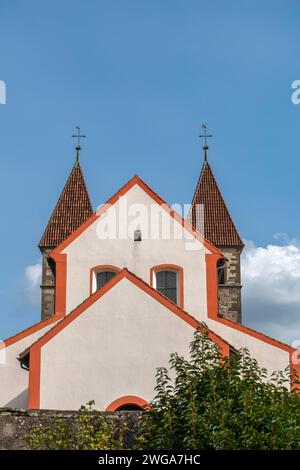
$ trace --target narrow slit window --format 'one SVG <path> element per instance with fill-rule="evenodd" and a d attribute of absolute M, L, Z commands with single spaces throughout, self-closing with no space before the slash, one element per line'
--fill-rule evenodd
<path fill-rule="evenodd" d="M 220 285 L 224 285 L 226 280 L 226 267 L 225 260 L 220 260 L 217 265 L 218 280 L 218 284 Z"/>

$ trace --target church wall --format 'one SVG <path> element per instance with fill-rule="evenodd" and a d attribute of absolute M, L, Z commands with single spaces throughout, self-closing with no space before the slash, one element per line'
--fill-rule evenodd
<path fill-rule="evenodd" d="M 187 357 L 189 344 L 195 330 L 183 320 L 127 279 L 123 279 L 41 348 L 41 386 L 40 407 L 48 409 L 76 409 L 90 400 L 95 400 L 97 409 L 104 410 L 113 401 L 123 396 L 133 395 L 149 401 L 154 397 L 155 371 L 158 366 L 167 366 L 170 353 L 176 352 Z"/>
<path fill-rule="evenodd" d="M 0 407 L 6 407 L 27 408 L 28 396 L 28 370 L 22 369 L 18 358 L 19 354 L 26 350 L 30 345 L 54 326 L 53 322 L 52 324 L 32 334 L 27 336 L 11 345 L 0 350 L 1 355 L 0 372 L 1 381 L 0 382 Z"/>
<path fill-rule="evenodd" d="M 289 353 L 286 351 L 272 345 L 246 333 L 246 329 L 244 332 L 223 324 L 216 320 L 208 319 L 207 324 L 210 329 L 227 341 L 238 350 L 244 347 L 249 349 L 252 356 L 258 361 L 260 366 L 266 368 L 271 373 L 278 370 L 284 370 L 290 363 Z"/>
<path fill-rule="evenodd" d="M 189 239 L 175 239 L 174 235 L 169 239 L 162 239 L 162 233 L 167 233 L 168 224 L 171 224 L 171 232 L 182 230 L 180 225 L 161 208 L 159 208 L 163 221 L 161 225 L 160 239 L 146 239 L 146 233 L 155 228 L 155 220 L 147 226 L 141 222 L 142 236 L 142 242 L 135 242 L 131 239 L 100 239 L 96 236 L 103 228 L 109 218 L 110 209 L 104 217 L 94 223 L 67 247 L 63 252 L 67 254 L 67 314 L 90 295 L 90 269 L 98 265 L 113 265 L 121 268 L 125 267 L 150 284 L 150 271 L 153 266 L 160 264 L 175 264 L 183 267 L 184 283 L 184 309 L 201 321 L 206 317 L 206 277 L 205 254 L 209 252 L 200 242 L 196 240 L 187 232 Z M 154 201 L 137 184 L 126 194 L 128 205 L 132 209 L 135 203 L 141 204 L 149 210 Z M 131 232 L 139 226 L 139 221 L 132 222 L 133 217 L 127 217 Z M 117 211 L 117 218 L 119 217 L 120 203 L 116 203 L 112 208 Z"/>

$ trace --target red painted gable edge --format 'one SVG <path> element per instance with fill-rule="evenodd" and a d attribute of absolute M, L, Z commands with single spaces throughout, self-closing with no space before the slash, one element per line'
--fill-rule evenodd
<path fill-rule="evenodd" d="M 41 348 L 85 311 L 99 299 L 103 296 L 124 278 L 126 278 L 151 296 L 161 304 L 185 321 L 195 329 L 199 329 L 208 332 L 208 337 L 214 342 L 220 346 L 221 353 L 225 356 L 228 356 L 232 348 L 229 343 L 199 322 L 193 317 L 150 286 L 145 282 L 124 268 L 104 286 L 89 297 L 77 307 L 58 324 L 56 325 L 43 336 L 30 346 L 30 352 L 29 388 L 28 399 L 28 408 L 37 410 L 40 406 L 40 384 L 41 362 Z"/>
<path fill-rule="evenodd" d="M 23 339 L 39 331 L 47 326 L 52 324 L 61 320 L 64 316 L 56 314 L 51 317 L 47 319 L 41 321 L 10 337 L 4 340 L 0 343 L 0 350 L 10 346 Z"/>
<path fill-rule="evenodd" d="M 218 254 L 223 258 L 223 253 L 219 250 L 207 240 L 190 224 L 171 208 L 171 206 L 167 203 L 143 181 L 139 176 L 136 175 L 130 180 L 116 193 L 98 210 L 84 223 L 50 253 L 50 257 L 55 254 L 60 253 L 93 223 L 105 213 L 111 205 L 113 205 L 123 196 L 136 184 L 142 188 L 156 203 L 163 207 L 164 210 L 180 224 L 209 250 L 212 254 Z"/>
<path fill-rule="evenodd" d="M 285 351 L 289 353 L 290 363 L 291 369 L 295 369 L 300 380 L 300 350 L 292 347 L 286 344 L 234 321 L 229 319 L 223 318 L 218 315 L 218 304 L 217 271 L 217 263 L 219 259 L 219 256 L 211 254 L 206 254 L 206 266 L 207 288 L 207 306 L 208 318 L 253 337 L 259 340 Z"/>

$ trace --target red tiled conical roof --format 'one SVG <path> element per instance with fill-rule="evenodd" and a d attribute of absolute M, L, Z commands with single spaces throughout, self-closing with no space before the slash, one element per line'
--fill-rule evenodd
<path fill-rule="evenodd" d="M 65 185 L 54 210 L 50 218 L 39 244 L 39 248 L 49 248 L 53 249 L 57 246 L 69 236 L 93 214 L 93 210 L 80 164 L 76 162 Z"/>
<path fill-rule="evenodd" d="M 190 214 L 190 221 L 194 227 L 203 233 L 204 237 L 214 245 L 217 246 L 243 246 L 243 243 L 232 220 L 209 164 L 206 161 L 203 166 L 192 202 L 192 206 Z M 204 218 L 202 231 L 196 219 L 196 204 L 202 205 L 202 215 L 204 212 Z"/>

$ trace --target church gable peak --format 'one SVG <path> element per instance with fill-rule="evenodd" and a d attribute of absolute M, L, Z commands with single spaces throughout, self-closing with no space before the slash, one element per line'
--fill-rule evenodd
<path fill-rule="evenodd" d="M 159 205 L 168 215 L 180 225 L 211 252 L 222 256 L 220 251 L 204 237 L 202 233 L 198 233 L 190 224 L 189 222 L 184 219 L 165 201 L 147 184 L 137 175 L 135 175 L 124 185 L 94 213 L 72 233 L 57 246 L 53 251 L 53 253 L 60 253 L 84 232 L 91 225 L 98 220 L 116 203 L 120 200 L 120 198 L 128 194 L 131 189 L 136 185 L 153 200 L 155 204 Z"/>

